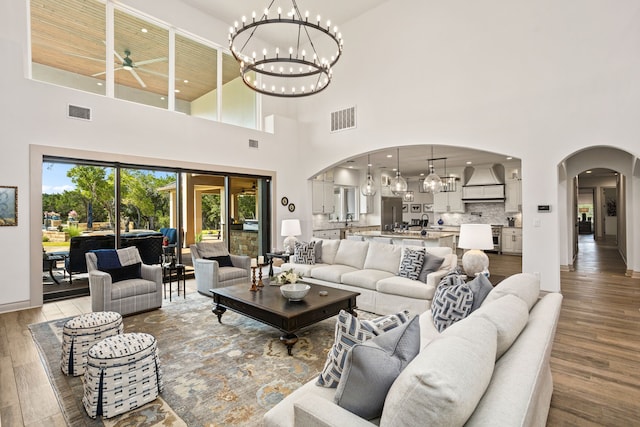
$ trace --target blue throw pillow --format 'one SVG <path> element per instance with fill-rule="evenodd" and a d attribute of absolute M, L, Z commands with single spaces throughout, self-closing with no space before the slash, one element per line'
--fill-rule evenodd
<path fill-rule="evenodd" d="M 233 267 L 233 266 L 230 255 L 223 255 L 221 256 L 204 257 L 205 259 L 217 261 L 219 265 L 219 267 Z"/>
<path fill-rule="evenodd" d="M 114 283 L 125 280 L 141 278 L 141 263 L 139 262 L 134 264 L 108 269 L 101 270 L 111 275 L 112 283 Z"/>
<path fill-rule="evenodd" d="M 97 260 L 97 268 L 102 271 L 106 269 L 112 269 L 122 267 L 116 250 L 114 249 L 98 249 L 90 251 L 96 254 Z"/>

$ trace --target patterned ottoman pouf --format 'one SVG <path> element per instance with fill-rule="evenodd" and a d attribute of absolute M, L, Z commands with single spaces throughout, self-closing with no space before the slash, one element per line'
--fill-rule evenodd
<path fill-rule="evenodd" d="M 87 353 L 90 347 L 97 342 L 109 337 L 123 333 L 123 324 L 122 317 L 119 313 L 113 312 L 93 312 L 72 318 L 65 323 L 63 329 L 63 338 L 61 362 L 61 370 L 67 375 L 78 376 L 84 374 L 86 362 Z"/>
<path fill-rule="evenodd" d="M 88 352 L 87 359 L 87 365 L 83 379 L 84 391 L 82 402 L 88 415 L 92 418 L 99 416 L 110 418 L 141 406 L 156 399 L 163 388 L 161 370 L 157 350 L 157 341 L 152 335 L 144 333 L 127 333 L 104 339 L 91 347 Z"/>

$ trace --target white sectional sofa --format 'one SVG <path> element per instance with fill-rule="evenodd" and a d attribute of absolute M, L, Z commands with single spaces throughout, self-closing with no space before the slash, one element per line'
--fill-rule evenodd
<path fill-rule="evenodd" d="M 403 249 L 403 245 L 398 245 L 365 241 L 316 239 L 316 264 L 305 264 L 298 262 L 295 256 L 281 266 L 282 270 L 292 269 L 304 278 L 307 282 L 349 290 L 361 293 L 357 300 L 358 308 L 378 314 L 388 314 L 396 312 L 399 308 L 406 309 L 415 314 L 421 313 L 429 309 L 437 286 L 442 278 L 457 266 L 457 256 L 450 247 L 423 247 L 428 253 L 445 259 L 438 270 L 427 275 L 426 283 L 398 276 Z"/>
<path fill-rule="evenodd" d="M 264 427 L 319 426 L 408 426 L 425 425 L 514 427 L 521 426 L 544 426 L 548 415 L 553 387 L 550 365 L 550 355 L 562 302 L 562 294 L 550 293 L 539 298 L 539 281 L 534 275 L 520 273 L 505 279 L 489 293 L 480 308 L 440 333 L 435 329 L 430 310 L 419 316 L 419 352 L 393 381 L 384 401 L 380 418 L 365 420 L 333 402 L 337 389 L 318 386 L 314 378 L 288 396 L 264 415 Z M 372 390 L 374 375 L 366 390 L 362 392 L 364 399 Z"/>

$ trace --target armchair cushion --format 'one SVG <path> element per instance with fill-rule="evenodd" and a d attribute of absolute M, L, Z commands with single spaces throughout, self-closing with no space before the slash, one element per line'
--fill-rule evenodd
<path fill-rule="evenodd" d="M 221 255 L 219 256 L 212 256 L 204 257 L 204 259 L 216 261 L 218 262 L 219 267 L 233 267 L 233 263 L 232 263 L 230 255 Z"/>
<path fill-rule="evenodd" d="M 96 254 L 97 262 L 97 268 L 100 270 L 105 271 L 108 269 L 115 269 L 121 267 L 121 263 L 116 250 L 114 249 L 99 249 L 90 251 Z"/>
<path fill-rule="evenodd" d="M 134 264 L 113 268 L 99 269 L 107 273 L 111 276 L 112 282 L 113 283 L 119 282 L 124 280 L 142 278 L 141 271 L 141 263 L 139 262 Z M 100 263 L 100 261 L 97 262 Z"/>

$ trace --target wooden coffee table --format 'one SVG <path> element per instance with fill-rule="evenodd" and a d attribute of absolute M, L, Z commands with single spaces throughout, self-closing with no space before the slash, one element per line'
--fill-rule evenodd
<path fill-rule="evenodd" d="M 267 284 L 258 291 L 249 291 L 250 284 L 239 284 L 210 290 L 213 296 L 214 307 L 212 311 L 216 314 L 220 324 L 223 313 L 228 309 L 259 321 L 280 330 L 284 334 L 279 338 L 287 347 L 288 354 L 292 356 L 292 348 L 298 339 L 296 332 L 305 327 L 309 326 L 338 314 L 341 310 L 345 310 L 356 316 L 356 298 L 359 293 L 318 285 L 310 284 L 311 288 L 303 300 L 299 301 L 290 301 L 282 296 L 279 287 Z M 320 296 L 319 291 L 327 291 L 327 296 Z"/>

